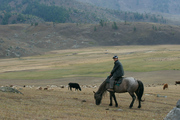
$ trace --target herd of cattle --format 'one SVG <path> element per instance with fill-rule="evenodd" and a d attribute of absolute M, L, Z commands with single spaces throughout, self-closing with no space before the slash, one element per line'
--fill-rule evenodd
<path fill-rule="evenodd" d="M 73 87 L 75 90 L 76 92 L 76 90 L 79 91 L 77 90 L 81 91 L 81 88 L 79 84 L 77 83 L 69 83 L 68 86 L 68 91 L 70 88 L 71 92 Z M 168 88 L 168 84 L 167 83 L 163 84 L 165 83 L 161 84 L 158 85 L 163 85 L 163 90 L 167 89 Z M 85 85 L 87 86 L 83 86 L 81 87 L 88 88 L 94 88 L 98 87 L 94 85 L 95 86 Z M 175 85 L 180 84 L 180 81 L 175 81 Z M 49 88 L 44 88 L 44 90 L 47 90 Z M 61 86 L 61 88 L 64 88 L 64 86 Z M 151 85 L 149 85 L 147 86 L 151 87 Z M 42 91 L 42 88 L 41 89 Z"/>
<path fill-rule="evenodd" d="M 59 87 L 55 85 L 50 85 L 52 86 L 48 85 L 49 86 L 42 88 L 44 87 L 39 87 L 36 89 L 41 90 L 52 90 L 56 88 L 65 88 L 65 87 L 72 91 L 74 87 L 75 92 L 76 91 L 79 91 L 77 90 L 81 91 L 82 90 L 81 87 L 86 88 L 97 88 L 97 86 L 95 85 L 81 85 L 81 86 L 77 83 L 69 83 L 69 84 L 65 86 L 66 85 L 60 85 Z M 168 88 L 168 84 L 166 83 L 167 84 L 162 83 L 164 84 L 156 84 L 160 86 L 162 85 L 163 86 L 163 90 L 164 90 Z M 145 86 L 148 87 L 154 87 L 157 85 L 153 84 L 150 85 L 151 84 L 149 84 Z M 22 87 L 26 88 L 24 87 L 29 88 L 34 88 L 34 86 L 31 86 L 25 85 Z M 175 81 L 175 85 L 180 84 L 180 81 Z M 10 87 L 16 88 L 18 86 L 10 85 Z"/>
<path fill-rule="evenodd" d="M 58 86 L 54 85 L 47 85 L 47 87 L 43 87 L 45 88 L 39 86 L 37 89 L 40 90 L 52 90 L 58 88 L 69 88 L 67 89 L 72 91 L 74 87 L 75 92 L 76 91 L 81 91 L 82 90 L 81 87 L 86 88 L 97 88 L 97 86 L 95 85 L 81 85 L 81 86 L 77 83 L 70 83 L 67 85 L 62 85 Z M 25 85 L 22 87 L 27 88 L 34 88 L 34 86 L 31 86 Z M 10 85 L 10 87 L 15 87 L 17 86 Z"/>

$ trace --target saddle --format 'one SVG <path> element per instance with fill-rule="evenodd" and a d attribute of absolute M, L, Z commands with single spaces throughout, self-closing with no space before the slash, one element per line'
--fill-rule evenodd
<path fill-rule="evenodd" d="M 119 77 L 115 79 L 114 85 L 115 85 L 119 86 L 122 82 L 124 78 L 125 77 Z M 108 76 L 106 80 L 107 83 L 110 83 L 110 77 Z"/>
<path fill-rule="evenodd" d="M 122 82 L 124 77 L 120 77 L 114 80 L 116 81 L 114 82 L 116 86 L 117 84 L 119 86 Z"/>

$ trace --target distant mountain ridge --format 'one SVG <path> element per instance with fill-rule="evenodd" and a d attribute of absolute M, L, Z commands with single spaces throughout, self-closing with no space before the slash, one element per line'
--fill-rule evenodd
<path fill-rule="evenodd" d="M 77 0 L 79 1 L 89 3 L 93 5 L 94 5 L 105 8 L 113 9 L 117 10 L 128 11 L 143 12 L 147 12 L 156 13 L 158 12 L 163 13 L 176 14 L 180 15 L 180 1 L 178 0 Z"/>
<path fill-rule="evenodd" d="M 147 13 L 130 12 L 126 12 L 122 11 L 109 9 L 104 7 L 105 8 L 97 7 L 98 6 L 87 4 L 89 3 L 80 2 L 76 0 L 30 0 L 32 1 L 26 0 L 0 0 L 0 24 L 4 25 L 8 24 L 25 23 L 36 23 L 36 22 L 40 23 L 44 22 L 67 23 L 99 23 L 101 19 L 108 22 L 112 21 L 121 22 L 121 21 L 140 22 L 150 22 L 161 23 L 165 24 L 169 22 L 162 16 L 160 15 L 155 15 Z M 114 7 L 114 1 L 116 4 L 119 0 L 112 0 L 112 2 L 110 6 Z M 110 2 L 107 2 L 106 7 L 108 7 L 109 3 Z"/>

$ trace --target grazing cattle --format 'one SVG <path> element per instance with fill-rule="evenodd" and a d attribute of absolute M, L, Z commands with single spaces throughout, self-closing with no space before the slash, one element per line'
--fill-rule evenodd
<path fill-rule="evenodd" d="M 73 87 L 74 88 L 76 89 L 74 90 L 78 90 L 78 88 L 81 92 L 81 89 L 78 83 L 71 83 L 67 84 L 69 85 L 68 90 L 70 88 L 71 92 Z"/>
<path fill-rule="evenodd" d="M 167 87 L 168 89 L 168 84 L 164 84 L 163 89 L 164 91 Z"/>
<path fill-rule="evenodd" d="M 180 84 L 180 81 L 175 81 L 175 85 Z"/>
<path fill-rule="evenodd" d="M 37 88 L 40 90 L 42 90 L 42 87 Z"/>
<path fill-rule="evenodd" d="M 47 88 L 44 88 L 44 90 L 48 90 L 48 86 Z"/>
<path fill-rule="evenodd" d="M 62 85 L 61 84 L 60 88 L 64 88 L 66 86 Z"/>

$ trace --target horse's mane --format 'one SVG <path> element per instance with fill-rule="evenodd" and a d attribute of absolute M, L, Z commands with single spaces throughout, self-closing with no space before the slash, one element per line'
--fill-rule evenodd
<path fill-rule="evenodd" d="M 106 94 L 106 79 L 99 87 L 97 92 L 95 93 L 99 94 L 104 95 L 105 92 Z"/>

